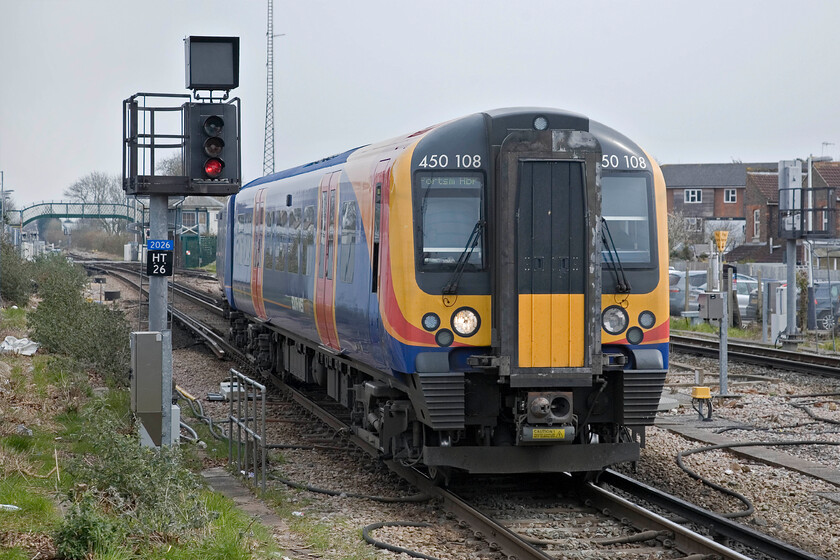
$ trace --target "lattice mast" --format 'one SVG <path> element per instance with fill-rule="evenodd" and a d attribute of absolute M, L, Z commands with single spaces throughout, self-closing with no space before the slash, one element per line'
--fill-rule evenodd
<path fill-rule="evenodd" d="M 273 22 L 273 0 L 267 0 L 267 55 L 266 59 L 267 81 L 266 105 L 265 114 L 265 128 L 263 170 L 264 176 L 273 173 L 275 164 L 274 157 L 274 81 L 273 77 L 274 71 L 274 49 L 273 45 L 274 41 Z"/>

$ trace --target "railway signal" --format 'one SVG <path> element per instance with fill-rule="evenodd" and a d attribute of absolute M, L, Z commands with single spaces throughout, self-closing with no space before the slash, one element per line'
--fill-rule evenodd
<path fill-rule="evenodd" d="M 159 358 L 152 359 L 155 371 L 160 371 L 160 388 L 159 399 L 160 422 L 152 420 L 143 428 L 149 436 L 148 444 L 172 445 L 178 438 L 178 405 L 172 405 L 172 365 L 171 332 L 168 328 L 167 295 L 168 276 L 172 276 L 173 254 L 168 239 L 168 197 L 194 195 L 224 196 L 238 193 L 241 184 L 240 157 L 240 101 L 237 97 L 227 102 L 230 90 L 239 86 L 239 37 L 192 37 L 185 38 L 186 70 L 186 87 L 191 90 L 197 102 L 193 103 L 189 94 L 138 93 L 123 102 L 123 187 L 128 195 L 148 197 L 150 243 L 147 255 L 147 271 L 149 278 L 148 330 L 162 346 Z M 159 174 L 155 172 L 156 150 L 179 149 L 183 164 L 179 174 Z M 139 347 L 132 344 L 133 359 L 142 357 Z M 177 112 L 179 119 L 155 118 Z M 199 90 L 210 94 L 199 94 Z"/>
<path fill-rule="evenodd" d="M 185 150 L 187 159 L 186 169 L 192 182 L 217 181 L 227 183 L 239 183 L 239 157 L 237 114 L 237 107 L 231 104 L 217 103 L 188 103 L 185 109 L 185 130 L 187 134 Z"/>

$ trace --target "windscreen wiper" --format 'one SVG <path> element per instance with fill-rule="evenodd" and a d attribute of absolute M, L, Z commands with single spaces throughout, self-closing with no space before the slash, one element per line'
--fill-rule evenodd
<path fill-rule="evenodd" d="M 609 263 L 616 277 L 616 286 L 615 288 L 617 293 L 628 293 L 632 290 L 624 270 L 614 242 L 606 219 L 601 217 L 602 229 L 602 244 L 606 247 L 609 258 Z"/>
<path fill-rule="evenodd" d="M 481 233 L 485 225 L 485 220 L 478 220 L 475 225 L 465 247 L 460 256 L 452 275 L 443 288 L 442 295 L 444 296 L 457 294 L 458 285 L 470 257 L 481 238 Z"/>

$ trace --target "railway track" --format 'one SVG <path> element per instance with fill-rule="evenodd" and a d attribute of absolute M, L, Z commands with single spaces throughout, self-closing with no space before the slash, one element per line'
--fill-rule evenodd
<path fill-rule="evenodd" d="M 727 355 L 730 360 L 754 364 L 766 367 L 775 367 L 805 373 L 823 375 L 829 377 L 840 378 L 840 358 L 832 356 L 790 351 L 742 341 L 734 341 L 730 339 L 727 345 Z M 672 331 L 670 339 L 670 345 L 672 350 L 685 353 L 716 357 L 719 353 L 719 340 L 707 337 L 694 336 L 683 333 L 676 334 Z"/>
<path fill-rule="evenodd" d="M 487 483 L 448 488 L 441 488 L 423 472 L 392 461 L 385 461 L 389 468 L 423 492 L 440 500 L 446 510 L 468 525 L 475 534 L 511 559 L 602 558 L 715 558 L 739 560 L 752 558 L 719 542 L 743 543 L 752 552 L 779 559 L 816 560 L 815 556 L 612 471 L 606 471 L 600 479 L 601 486 L 566 477 L 558 477 L 547 485 L 544 477 L 528 477 L 538 485 L 529 495 L 523 488 L 523 477 L 511 478 L 513 489 L 506 492 L 503 481 L 494 492 L 492 502 L 487 504 Z M 248 368 L 251 360 L 230 345 L 219 330 L 184 311 L 171 307 L 172 318 L 200 337 L 217 356 L 232 359 Z M 277 386 L 301 406 L 335 429 L 348 431 L 344 420 L 296 387 L 277 382 Z M 203 307 L 214 316 L 222 315 L 222 308 L 213 298 L 184 286 L 174 286 L 192 306 Z M 621 493 L 668 511 L 670 515 L 708 529 L 707 537 L 625 498 Z M 376 458 L 380 453 L 363 439 L 351 434 L 349 438 L 360 448 Z M 108 268 L 108 272 L 136 285 L 121 273 L 140 271 Z"/>
<path fill-rule="evenodd" d="M 530 514 L 524 531 L 521 520 L 503 519 L 498 510 L 482 509 L 474 504 L 475 496 L 469 496 L 470 490 L 446 489 L 439 486 L 422 472 L 388 460 L 388 467 L 423 492 L 441 500 L 447 510 L 468 524 L 476 534 L 504 552 L 510 558 L 527 559 L 565 558 L 576 547 L 593 552 L 589 558 L 668 557 L 684 557 L 701 558 L 743 559 L 751 558 L 716 541 L 721 539 L 743 544 L 771 558 L 813 560 L 817 557 L 739 524 L 611 471 L 605 472 L 602 482 L 673 513 L 677 517 L 711 529 L 711 536 L 702 535 L 592 483 L 581 485 L 569 477 L 564 478 L 566 487 L 574 487 L 575 500 L 557 499 L 567 503 L 568 515 L 558 515 L 559 506 L 554 502 L 551 515 L 534 510 Z M 283 388 L 300 405 L 336 430 L 347 430 L 347 424 L 297 388 L 284 384 Z M 607 528 L 604 532 L 623 533 L 617 537 L 593 539 L 591 533 L 577 539 L 570 538 L 568 518 L 583 513 L 589 522 L 593 520 Z M 243 364 L 250 361 L 220 336 L 213 334 L 214 341 Z M 378 451 L 361 438 L 350 435 L 351 440 L 372 456 L 378 456 Z M 534 521 L 538 519 L 545 535 L 564 534 L 563 538 L 534 538 Z M 533 503 L 544 502 L 538 498 L 546 492 L 542 483 L 531 499 Z M 481 485 L 476 492 L 486 496 L 486 485 Z"/>

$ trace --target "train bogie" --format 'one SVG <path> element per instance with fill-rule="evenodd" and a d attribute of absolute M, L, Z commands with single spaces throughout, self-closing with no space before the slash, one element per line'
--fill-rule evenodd
<path fill-rule="evenodd" d="M 354 430 L 395 460 L 477 472 L 591 471 L 639 457 L 639 436 L 654 419 L 668 361 L 667 264 L 664 183 L 656 163 L 626 137 L 582 116 L 555 110 L 509 109 L 477 114 L 254 181 L 229 201 L 220 226 L 219 274 L 232 310 L 232 337 L 247 348 L 264 373 L 322 385 L 330 396 L 348 409 Z"/>

